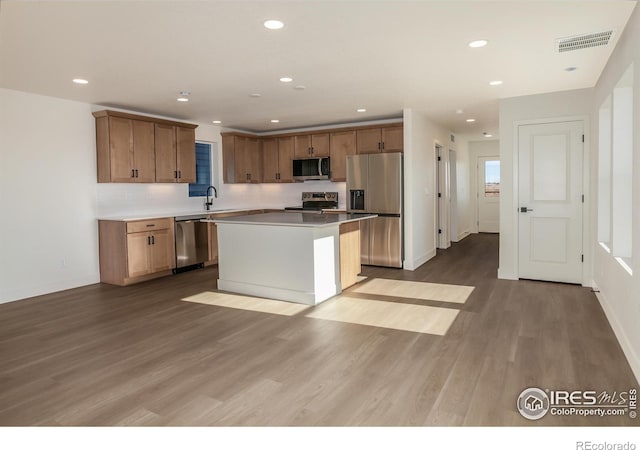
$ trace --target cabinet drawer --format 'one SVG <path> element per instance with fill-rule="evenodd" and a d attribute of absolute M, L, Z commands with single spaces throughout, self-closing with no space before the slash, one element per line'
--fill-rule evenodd
<path fill-rule="evenodd" d="M 127 233 L 132 233 L 146 231 L 151 231 L 165 229 L 170 229 L 170 224 L 172 219 L 168 218 L 164 218 L 162 219 L 157 219 L 137 221 L 127 222 Z"/>

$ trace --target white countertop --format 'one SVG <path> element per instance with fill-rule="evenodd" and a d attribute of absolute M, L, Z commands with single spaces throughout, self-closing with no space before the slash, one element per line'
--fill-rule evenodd
<path fill-rule="evenodd" d="M 256 225 L 279 226 L 312 227 L 321 227 L 334 226 L 343 223 L 370 219 L 378 216 L 374 214 L 363 214 L 341 213 L 326 214 L 295 212 L 276 212 L 211 219 L 203 219 L 202 222 L 211 222 L 225 224 L 241 224 Z"/>
<path fill-rule="evenodd" d="M 237 208 L 217 209 L 213 209 L 209 211 L 204 210 L 194 211 L 181 211 L 158 213 L 135 213 L 124 215 L 115 215 L 98 217 L 98 220 L 125 221 L 132 221 L 152 219 L 175 217 L 195 216 L 199 216 L 220 213 L 249 211 L 267 209 L 277 209 L 275 208 L 269 208 L 258 207 L 254 208 Z"/>

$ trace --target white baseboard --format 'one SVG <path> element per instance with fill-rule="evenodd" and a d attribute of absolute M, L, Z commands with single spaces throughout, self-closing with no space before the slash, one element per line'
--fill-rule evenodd
<path fill-rule="evenodd" d="M 406 270 L 414 270 L 416 269 L 431 259 L 436 256 L 437 250 L 436 248 L 430 250 L 426 253 L 418 258 L 417 258 L 412 261 L 407 265 L 405 260 L 405 265 L 403 268 Z"/>
<path fill-rule="evenodd" d="M 520 279 L 515 274 L 502 270 L 499 267 L 498 270 L 498 279 L 516 280 Z"/>
<path fill-rule="evenodd" d="M 218 289 L 224 291 L 235 293 L 280 300 L 311 305 L 315 305 L 325 300 L 338 294 L 338 288 L 335 284 L 327 287 L 326 286 L 323 293 L 305 292 L 271 286 L 259 285 L 248 283 L 229 280 L 218 279 Z"/>
<path fill-rule="evenodd" d="M 638 384 L 640 384 L 640 358 L 629 339 L 616 315 L 610 305 L 605 295 L 601 292 L 595 292 L 596 296 L 618 340 L 630 366 Z M 595 291 L 599 291 L 595 282 L 593 280 L 591 283 Z"/>
<path fill-rule="evenodd" d="M 458 242 L 469 236 L 470 236 L 471 232 L 470 231 L 466 231 L 461 233 L 457 236 L 457 240 L 454 242 Z"/>
<path fill-rule="evenodd" d="M 69 280 L 61 280 L 56 282 L 44 284 L 40 286 L 27 286 L 5 291 L 2 292 L 2 296 L 0 298 L 0 304 L 5 303 L 22 300 L 38 296 L 94 284 L 99 283 L 100 279 L 99 274 L 95 275 L 80 277 Z"/>

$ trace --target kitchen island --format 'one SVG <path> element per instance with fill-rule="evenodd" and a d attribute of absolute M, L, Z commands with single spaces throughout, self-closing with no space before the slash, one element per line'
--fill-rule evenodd
<path fill-rule="evenodd" d="M 376 217 L 372 214 L 326 214 L 295 212 L 271 212 L 267 213 L 206 220 L 217 224 L 219 274 L 218 289 L 230 292 L 314 305 L 336 295 L 355 282 L 355 277 L 360 271 L 360 245 L 359 222 Z"/>

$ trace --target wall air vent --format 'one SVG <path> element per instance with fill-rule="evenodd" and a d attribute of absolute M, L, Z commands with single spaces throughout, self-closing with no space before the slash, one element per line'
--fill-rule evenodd
<path fill-rule="evenodd" d="M 570 51 L 600 46 L 607 45 L 614 32 L 613 30 L 574 36 L 556 39 L 557 49 L 559 53 Z"/>

